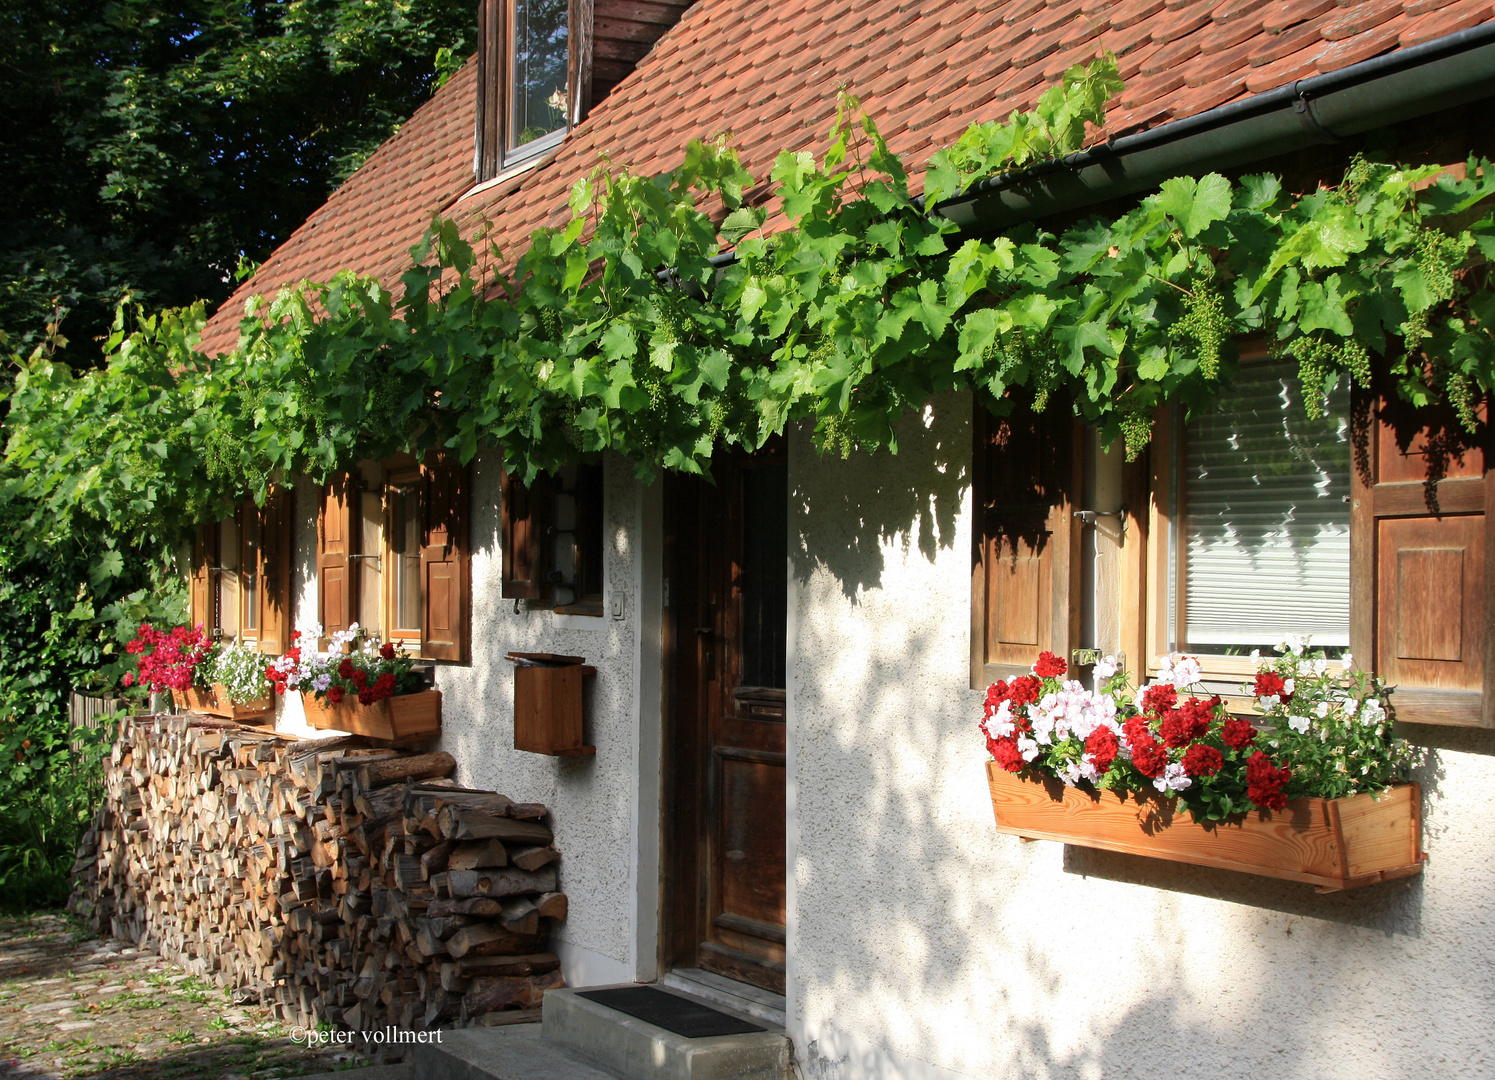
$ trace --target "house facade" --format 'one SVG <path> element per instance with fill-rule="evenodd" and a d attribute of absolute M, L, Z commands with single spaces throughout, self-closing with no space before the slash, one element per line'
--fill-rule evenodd
<path fill-rule="evenodd" d="M 551 807 L 570 914 L 553 935 L 569 986 L 711 977 L 782 1013 L 803 1077 L 1495 1076 L 1491 843 L 1482 810 L 1494 783 L 1485 464 L 1480 446 L 1458 444 L 1440 460 L 1442 500 L 1420 499 L 1440 430 L 1331 395 L 1329 416 L 1311 420 L 1289 367 L 1244 341 L 1240 377 L 1211 415 L 1159 414 L 1148 455 L 1134 463 L 1065 416 L 995 421 L 967 394 L 939 395 L 902 419 L 896 455 L 821 456 L 801 427 L 752 456 L 720 461 L 712 482 L 669 475 L 647 485 L 616 455 L 521 488 L 487 449 L 465 468 L 401 458 L 362 463 L 323 486 L 302 480 L 265 507 L 201 532 L 194 556 L 194 617 L 279 653 L 298 627 L 365 625 L 430 660 L 459 781 Z M 1471 2 L 1336 5 L 1245 0 L 900 4 L 483 0 L 484 49 L 244 285 L 206 329 L 205 350 L 231 348 L 243 299 L 348 267 L 394 283 L 433 213 L 454 219 L 510 251 L 565 210 L 567 189 L 605 154 L 643 174 L 673 166 L 689 138 L 728 130 L 757 177 L 781 150 L 817 149 L 841 84 L 858 94 L 896 151 L 916 162 L 978 120 L 1028 106 L 1066 67 L 1111 50 L 1127 82 L 1092 150 L 1048 172 L 986 186 L 945 211 L 973 231 L 1118 207 L 1173 174 L 1276 171 L 1294 191 L 1336 179 L 1353 153 L 1373 148 L 1455 169 L 1491 148 L 1484 111 L 1495 88 L 1495 11 Z M 1294 633 L 1354 654 L 1398 686 L 1399 718 L 1426 756 L 1423 874 L 1328 896 L 1296 883 L 996 834 L 977 721 L 986 683 L 1026 669 L 1040 651 L 1118 653 L 1143 672 L 1170 651 L 1201 655 L 1207 682 L 1228 694 L 1252 669 L 1245 655 Z M 585 752 L 551 755 L 515 750 L 514 652 L 585 658 Z M 280 701 L 277 729 L 310 734 L 298 700 Z"/>

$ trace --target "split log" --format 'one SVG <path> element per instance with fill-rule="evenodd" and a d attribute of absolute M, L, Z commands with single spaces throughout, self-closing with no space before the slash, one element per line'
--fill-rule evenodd
<path fill-rule="evenodd" d="M 399 781 L 408 781 L 448 775 L 455 770 L 456 763 L 451 754 L 444 752 L 397 757 L 374 761 L 358 767 L 358 781 L 362 790 L 366 791 Z"/>
<path fill-rule="evenodd" d="M 470 1016 L 505 1009 L 538 1007 L 546 990 L 563 986 L 564 982 L 557 972 L 545 975 L 517 977 L 482 977 L 473 979 L 470 989 L 462 997 L 464 1009 Z"/>
<path fill-rule="evenodd" d="M 450 854 L 444 869 L 453 870 L 469 870 L 481 868 L 503 867 L 509 864 L 510 860 L 508 853 L 502 842 L 495 840 L 463 843 L 444 842 Z M 538 869 L 544 862 L 533 865 L 522 865 L 520 869 L 531 870 Z M 527 848 L 522 850 L 529 851 L 546 849 Z"/>
<path fill-rule="evenodd" d="M 554 839 L 551 830 L 540 824 L 489 813 L 481 810 L 448 805 L 441 810 L 438 817 L 438 827 L 443 838 L 452 840 L 497 839 L 506 843 L 538 845 L 547 845 Z"/>

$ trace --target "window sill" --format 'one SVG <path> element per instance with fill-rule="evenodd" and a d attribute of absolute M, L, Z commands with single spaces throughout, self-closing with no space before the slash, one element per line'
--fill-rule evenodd
<path fill-rule="evenodd" d="M 476 196 L 487 193 L 553 160 L 563 145 L 566 132 L 560 132 L 560 137 L 552 144 L 541 146 L 529 155 L 518 161 L 510 164 L 493 177 L 475 185 L 456 199 L 454 205 L 458 205 L 467 200 Z M 542 144 L 545 140 L 536 140 Z"/>
<path fill-rule="evenodd" d="M 593 602 L 582 602 L 556 606 L 551 610 L 556 614 L 595 617 L 601 618 L 604 614 L 604 607 L 601 601 Z"/>

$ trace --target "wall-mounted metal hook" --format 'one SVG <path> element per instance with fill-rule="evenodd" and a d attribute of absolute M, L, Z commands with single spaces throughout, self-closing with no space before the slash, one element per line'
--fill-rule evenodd
<path fill-rule="evenodd" d="M 1124 502 L 1117 511 L 1075 510 L 1073 516 L 1080 518 L 1083 524 L 1094 527 L 1098 518 L 1105 517 L 1115 517 L 1119 519 L 1119 529 L 1121 540 L 1126 537 L 1129 507 Z"/>

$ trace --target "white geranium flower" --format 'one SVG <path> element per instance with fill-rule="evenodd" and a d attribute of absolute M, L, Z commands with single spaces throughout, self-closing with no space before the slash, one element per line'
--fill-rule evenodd
<path fill-rule="evenodd" d="M 1347 651 L 1344 654 L 1341 661 L 1343 667 L 1345 671 L 1353 670 L 1354 664 L 1353 657 L 1351 653 Z"/>
<path fill-rule="evenodd" d="M 1071 762 L 1065 764 L 1059 768 L 1058 773 L 1060 778 L 1066 786 L 1075 787 L 1083 775 L 1079 764 Z"/>
<path fill-rule="evenodd" d="M 1025 736 L 1017 738 L 1017 746 L 1025 762 L 1031 762 L 1038 754 L 1040 750 L 1038 743 L 1034 740 Z"/>
<path fill-rule="evenodd" d="M 1250 654 L 1250 658 L 1254 661 L 1259 661 L 1261 658 L 1261 654 L 1260 649 L 1253 649 Z"/>
<path fill-rule="evenodd" d="M 1186 772 L 1181 763 L 1171 763 L 1166 768 L 1162 776 L 1154 779 L 1153 785 L 1159 792 L 1182 791 L 1192 786 L 1193 782 Z"/>
<path fill-rule="evenodd" d="M 1003 700 L 991 718 L 985 722 L 989 725 L 987 734 L 994 738 L 1014 735 L 1015 725 L 1012 715 L 1010 700 Z"/>
<path fill-rule="evenodd" d="M 1318 705 L 1315 710 L 1317 717 L 1321 719 L 1326 718 L 1330 710 L 1330 705 L 1328 701 L 1321 701 Z"/>
<path fill-rule="evenodd" d="M 1385 710 L 1378 698 L 1368 698 L 1363 702 L 1360 715 L 1360 722 L 1366 726 L 1370 726 L 1380 723 L 1386 716 Z"/>
<path fill-rule="evenodd" d="M 1290 715 L 1288 718 L 1289 727 L 1300 733 L 1304 733 L 1308 731 L 1311 725 L 1311 720 L 1304 716 Z"/>
<path fill-rule="evenodd" d="M 1313 661 L 1312 668 L 1316 676 L 1323 676 L 1328 670 L 1329 663 L 1325 658 L 1320 658 Z"/>
<path fill-rule="evenodd" d="M 1296 684 L 1294 678 L 1288 678 L 1284 680 L 1284 695 L 1293 695 L 1296 691 Z"/>
<path fill-rule="evenodd" d="M 1196 658 L 1184 656 L 1180 658 L 1173 666 L 1170 680 L 1177 689 L 1185 689 L 1198 682 L 1201 674 L 1201 664 Z"/>
<path fill-rule="evenodd" d="M 1264 695 L 1259 699 L 1264 708 L 1269 709 L 1276 706 L 1280 700 L 1279 696 L 1274 694 Z"/>
<path fill-rule="evenodd" d="M 1095 677 L 1102 680 L 1112 678 L 1119 669 L 1115 656 L 1107 655 L 1096 662 L 1093 669 Z"/>
<path fill-rule="evenodd" d="M 313 690 L 321 692 L 325 692 L 329 687 L 331 683 L 331 678 L 329 674 L 324 673 L 316 676 L 312 682 Z"/>

